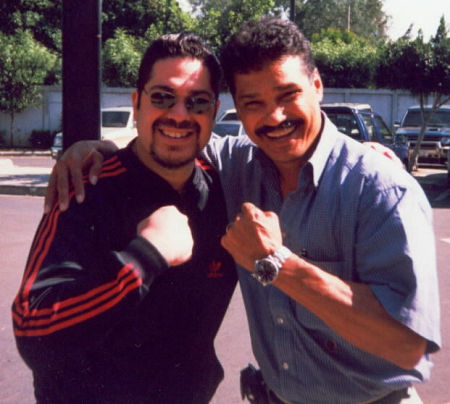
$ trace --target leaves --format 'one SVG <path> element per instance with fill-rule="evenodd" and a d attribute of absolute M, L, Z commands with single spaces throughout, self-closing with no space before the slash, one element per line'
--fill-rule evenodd
<path fill-rule="evenodd" d="M 435 93 L 450 94 L 449 76 L 450 72 L 450 38 L 442 37 L 437 43 L 432 41 L 426 43 L 420 34 L 416 39 L 412 40 L 407 37 L 400 38 L 398 41 L 389 43 L 384 46 L 383 52 L 383 56 L 378 67 L 376 77 L 376 82 L 379 87 L 385 87 L 395 89 L 402 89 L 407 90 L 416 95 L 426 95 Z"/>
<path fill-rule="evenodd" d="M 359 37 L 348 31 L 337 30 L 329 28 L 321 31 L 321 33 L 313 36 L 314 40 L 311 45 L 313 54 L 318 68 L 321 74 L 325 87 L 348 88 L 366 88 L 373 87 L 374 79 L 378 56 L 376 47 L 372 45 L 369 41 Z"/>
<path fill-rule="evenodd" d="M 26 31 L 19 31 L 14 35 L 7 35 L 0 32 L 0 70 L 2 73 L 0 76 L 0 109 L 10 112 L 11 122 L 13 122 L 14 114 L 22 111 L 28 107 L 37 104 L 40 100 L 40 90 L 49 71 L 52 70 L 57 62 L 57 56 L 40 43 L 35 40 L 30 32 Z M 13 128 L 11 128 L 11 137 L 12 133 Z"/>
<path fill-rule="evenodd" d="M 114 87 L 126 86 L 127 87 L 134 87 L 136 84 L 139 66 L 141 57 L 141 53 L 136 48 L 136 40 L 132 36 L 127 34 L 123 29 L 118 29 L 115 33 L 113 38 L 107 40 L 103 48 L 103 80 L 106 85 Z"/>

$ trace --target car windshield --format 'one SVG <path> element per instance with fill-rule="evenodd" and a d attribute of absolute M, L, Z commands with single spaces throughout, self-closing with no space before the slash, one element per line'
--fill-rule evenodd
<path fill-rule="evenodd" d="M 238 117 L 236 112 L 229 112 L 225 114 L 222 119 L 223 121 L 227 121 L 238 120 Z"/>
<path fill-rule="evenodd" d="M 126 127 L 129 118 L 130 112 L 128 111 L 103 111 L 102 114 L 102 126 L 105 127 Z"/>
<path fill-rule="evenodd" d="M 213 130 L 213 132 L 217 134 L 222 136 L 229 135 L 238 136 L 239 132 L 240 125 L 235 123 L 226 123 L 224 124 L 216 124 Z"/>
<path fill-rule="evenodd" d="M 437 110 L 431 117 L 429 124 L 429 126 L 446 127 L 450 127 L 450 111 L 441 111 Z M 422 126 L 421 111 L 419 110 L 412 110 L 408 111 L 402 126 L 406 127 L 409 126 Z M 425 116 L 426 118 L 430 111 L 425 111 Z"/>

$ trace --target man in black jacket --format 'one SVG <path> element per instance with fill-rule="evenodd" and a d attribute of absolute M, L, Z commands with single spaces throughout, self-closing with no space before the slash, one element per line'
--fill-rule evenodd
<path fill-rule="evenodd" d="M 32 245 L 23 280 L 13 306 L 14 331 L 19 352 L 33 372 L 37 403 L 208 403 L 224 374 L 215 354 L 213 342 L 236 284 L 236 275 L 232 260 L 220 245 L 220 238 L 226 225 L 226 215 L 221 187 L 213 169 L 195 158 L 208 141 L 219 104 L 218 96 L 221 73 L 217 60 L 197 36 L 180 34 L 164 36 L 152 43 L 142 60 L 137 87 L 132 96 L 138 136 L 127 148 L 119 151 L 105 162 L 96 187 L 87 186 L 85 203 L 80 205 L 72 200 L 67 211 L 62 212 L 56 205 L 42 219 Z"/>

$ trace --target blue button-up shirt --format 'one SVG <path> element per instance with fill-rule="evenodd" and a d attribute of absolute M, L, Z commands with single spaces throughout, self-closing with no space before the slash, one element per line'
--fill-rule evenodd
<path fill-rule="evenodd" d="M 344 280 L 367 283 L 390 315 L 428 340 L 427 353 L 414 370 L 406 370 L 359 349 L 342 338 L 311 312 L 274 286 L 263 287 L 243 268 L 238 268 L 239 278 L 249 322 L 253 351 L 267 383 L 279 396 L 293 403 L 356 403 L 378 397 L 429 377 L 431 365 L 428 355 L 440 346 L 439 309 L 435 248 L 431 208 L 421 188 L 413 177 L 380 154 L 339 133 L 327 118 L 316 151 L 299 173 L 297 189 L 283 200 L 276 169 L 268 157 L 245 137 L 216 139 L 208 145 L 206 152 L 221 174 L 230 220 L 234 219 L 244 201 L 252 202 L 263 210 L 276 212 L 279 216 L 285 245 L 298 255 Z"/>

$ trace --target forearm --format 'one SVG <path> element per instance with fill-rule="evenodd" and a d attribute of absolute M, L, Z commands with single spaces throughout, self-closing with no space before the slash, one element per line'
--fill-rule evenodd
<path fill-rule="evenodd" d="M 378 301 L 368 285 L 354 282 L 347 282 L 309 263 L 293 254 L 285 263 L 274 285 L 320 318 L 332 329 L 346 340 L 361 349 L 393 363 L 402 368 L 413 368 L 421 358 L 425 350 L 426 343 L 424 339 L 404 325 L 392 318 Z"/>
<path fill-rule="evenodd" d="M 22 284 L 13 305 L 13 314 L 14 331 L 19 349 L 27 360 L 31 363 L 35 355 L 56 351 L 63 353 L 67 350 L 73 351 L 76 345 L 86 350 L 101 342 L 110 329 L 114 328 L 118 323 L 132 314 L 148 292 L 149 287 L 157 275 L 167 268 L 167 264 L 157 251 L 145 240 L 139 237 L 134 239 L 120 251 L 101 251 L 99 236 L 90 231 L 91 223 L 81 220 L 79 216 L 61 215 L 57 209 L 50 214 L 45 216 L 39 228 L 32 248 Z M 56 231 L 51 227 L 56 224 Z M 56 359 L 60 356 L 52 355 Z"/>

